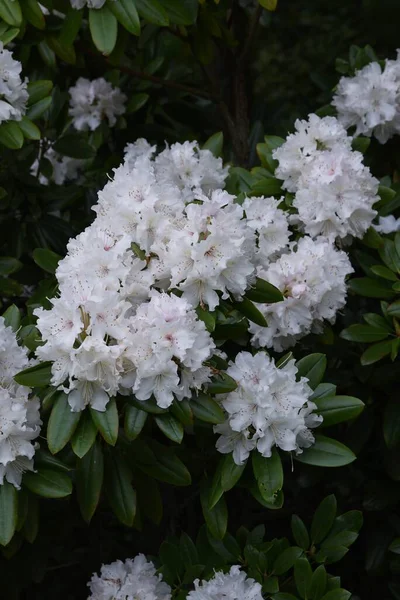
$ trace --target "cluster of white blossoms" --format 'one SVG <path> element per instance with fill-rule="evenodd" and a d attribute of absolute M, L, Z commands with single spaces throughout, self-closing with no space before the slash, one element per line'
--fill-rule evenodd
<path fill-rule="evenodd" d="M 118 560 L 110 564 L 102 566 L 100 576 L 94 574 L 91 580 L 88 584 L 91 594 L 87 600 L 171 600 L 171 589 L 169 585 L 162 581 L 162 576 L 156 573 L 155 567 L 153 563 L 147 560 L 143 554 L 139 554 L 133 559 L 128 559 L 124 562 Z"/>
<path fill-rule="evenodd" d="M 73 118 L 72 122 L 75 129 L 82 131 L 89 130 L 94 131 L 100 124 L 104 118 L 107 118 L 109 125 L 112 126 L 116 123 L 116 117 L 125 113 L 125 107 L 126 97 L 119 88 L 114 87 L 102 77 L 94 80 L 89 80 L 81 77 L 77 81 L 75 85 L 69 89 L 70 98 L 69 115 Z"/>
<path fill-rule="evenodd" d="M 254 323 L 250 323 L 249 330 L 252 334 L 252 344 L 258 347 L 272 347 L 278 352 L 294 345 L 296 341 L 312 331 L 321 332 L 323 320 L 333 323 L 337 312 L 344 307 L 346 298 L 346 278 L 353 270 L 347 254 L 343 251 L 337 249 L 328 239 L 321 237 L 314 239 L 306 236 L 290 246 L 290 251 L 283 253 L 277 260 L 257 269 L 257 275 L 277 287 L 283 294 L 284 300 L 270 304 L 257 304 L 257 308 L 262 312 L 268 323 L 268 327 L 261 327 Z"/>
<path fill-rule="evenodd" d="M 0 42 L 0 124 L 4 121 L 11 120 L 20 121 L 26 110 L 26 104 L 28 99 L 27 84 L 27 79 L 21 80 L 21 74 L 22 66 L 20 62 L 13 59 L 12 53 L 4 48 L 2 42 Z"/>
<path fill-rule="evenodd" d="M 389 215 L 384 217 L 380 217 L 377 224 L 373 225 L 374 229 L 380 233 L 388 234 L 400 231 L 400 218 L 396 219 L 393 215 Z"/>
<path fill-rule="evenodd" d="M 238 387 L 233 391 L 223 396 L 221 403 L 227 414 L 226 423 L 214 426 L 214 431 L 220 434 L 216 447 L 220 453 L 233 453 L 234 462 L 239 465 L 244 463 L 252 450 L 256 449 L 265 457 L 270 457 L 274 445 L 285 451 L 294 451 L 298 454 L 315 442 L 310 429 L 321 423 L 322 418 L 312 412 L 317 406 L 308 400 L 313 393 L 304 377 L 296 381 L 297 368 L 293 359 L 279 369 L 266 353 L 262 352 L 253 355 L 247 352 L 240 352 L 226 371 L 237 383 Z"/>
<path fill-rule="evenodd" d="M 39 413 L 39 401 L 35 399 L 29 399 L 30 388 L 18 385 L 14 380 L 14 376 L 20 371 L 30 365 L 26 350 L 18 345 L 14 332 L 11 328 L 5 326 L 4 318 L 0 316 L 0 485 L 7 481 L 19 489 L 23 472 L 27 470 L 33 470 L 33 462 L 36 446 L 33 441 L 39 436 L 41 423 Z"/>
<path fill-rule="evenodd" d="M 90 8 L 94 9 L 98 9 L 102 8 L 106 1 L 107 0 L 70 0 L 71 2 L 71 6 L 75 9 L 80 9 L 87 5 L 89 9 Z"/>
<path fill-rule="evenodd" d="M 273 152 L 273 157 L 280 162 L 275 173 L 276 177 L 283 180 L 283 188 L 294 194 L 293 207 L 297 209 L 297 214 L 293 216 L 293 222 L 298 223 L 303 231 L 313 237 L 322 235 L 331 239 L 342 239 L 349 235 L 361 238 L 371 224 L 377 213 L 372 207 L 379 199 L 377 195 L 379 182 L 371 174 L 369 168 L 363 165 L 363 155 L 351 148 L 352 137 L 348 137 L 345 129 L 335 117 L 320 118 L 312 113 L 307 120 L 297 120 L 295 124 L 296 132 L 288 136 L 284 144 Z"/>
<path fill-rule="evenodd" d="M 49 185 L 51 181 L 56 185 L 62 185 L 67 182 L 71 182 L 77 179 L 87 163 L 87 160 L 77 159 L 61 155 L 50 146 L 42 155 L 42 159 L 47 160 L 50 164 L 52 169 L 52 173 L 49 177 L 40 172 L 39 173 L 39 182 L 43 185 Z M 31 164 L 31 174 L 36 177 L 40 164 L 38 158 Z"/>
<path fill-rule="evenodd" d="M 354 77 L 342 77 L 339 82 L 332 103 L 336 107 L 339 121 L 347 128 L 356 127 L 355 135 L 375 136 L 380 143 L 384 144 L 395 134 L 400 133 L 400 50 L 398 55 L 396 60 L 386 60 L 383 67 L 377 62 L 372 62 L 356 72 Z"/>
<path fill-rule="evenodd" d="M 233 565 L 228 573 L 216 572 L 213 578 L 207 581 L 194 580 L 195 590 L 190 592 L 187 596 L 187 600 L 222 600 L 226 599 L 233 600 L 263 600 L 261 585 L 253 579 L 246 576 L 246 574 L 240 570 L 240 565 Z"/>

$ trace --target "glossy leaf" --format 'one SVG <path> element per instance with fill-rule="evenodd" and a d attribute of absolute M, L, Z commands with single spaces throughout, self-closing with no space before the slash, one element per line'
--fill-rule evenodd
<path fill-rule="evenodd" d="M 18 497 L 16 488 L 11 484 L 6 481 L 4 481 L 0 488 L 0 545 L 5 546 L 10 542 L 14 534 L 16 528 L 18 516 Z"/>
<path fill-rule="evenodd" d="M 346 396 L 335 396 L 331 397 L 324 397 L 312 400 L 318 408 L 314 411 L 323 417 L 323 421 L 320 427 L 328 427 L 357 417 L 364 410 L 364 403 L 357 398 Z"/>
<path fill-rule="evenodd" d="M 90 522 L 97 507 L 100 497 L 103 482 L 104 468 L 104 463 L 102 450 L 100 444 L 96 441 L 82 459 L 78 461 L 76 472 L 76 487 L 79 506 L 82 516 L 87 523 Z"/>
<path fill-rule="evenodd" d="M 83 458 L 93 445 L 97 435 L 97 428 L 92 419 L 89 410 L 85 410 L 81 416 L 77 427 L 71 439 L 71 446 L 76 456 Z"/>
<path fill-rule="evenodd" d="M 105 441 L 112 446 L 115 445 L 118 437 L 119 421 L 118 412 L 115 399 L 110 399 L 104 412 L 101 412 L 90 408 L 91 417 L 98 430 Z"/>
<path fill-rule="evenodd" d="M 323 354 L 314 353 L 316 354 L 311 354 L 303 358 L 296 362 L 296 366 L 298 370 L 297 377 L 304 377 L 308 379 L 308 385 L 314 390 L 321 382 L 325 372 L 327 363 L 326 356 Z"/>
<path fill-rule="evenodd" d="M 47 498 L 62 498 L 71 494 L 72 492 L 72 483 L 70 478 L 64 472 L 58 471 L 43 467 L 38 469 L 36 473 L 29 472 L 24 475 L 23 482 L 24 487 L 28 488 L 32 492 L 40 496 Z"/>
<path fill-rule="evenodd" d="M 47 441 L 49 449 L 53 455 L 55 454 L 64 448 L 71 438 L 79 422 L 82 412 L 72 412 L 68 400 L 68 396 L 62 391 L 55 400 L 50 416 L 47 428 Z"/>
<path fill-rule="evenodd" d="M 103 54 L 107 56 L 113 51 L 117 40 L 117 33 L 118 29 L 117 20 L 115 16 L 106 5 L 99 9 L 89 9 L 89 26 L 93 42 L 98 50 Z"/>
<path fill-rule="evenodd" d="M 318 544 L 327 536 L 333 525 L 334 520 L 336 516 L 337 505 L 335 495 L 330 495 L 323 500 L 318 507 L 314 515 L 311 526 L 311 536 L 312 542 Z"/>
<path fill-rule="evenodd" d="M 346 465 L 351 463 L 357 458 L 349 448 L 337 441 L 317 433 L 315 436 L 315 444 L 309 448 L 305 449 L 302 454 L 297 455 L 295 459 L 302 463 L 324 467 L 337 467 Z"/>
<path fill-rule="evenodd" d="M 252 452 L 252 460 L 253 470 L 261 496 L 267 501 L 271 501 L 277 492 L 283 488 L 283 471 L 280 456 L 276 448 L 273 448 L 271 457 L 267 458 L 263 457 L 259 452 Z"/>
<path fill-rule="evenodd" d="M 108 7 L 125 29 L 134 35 L 139 36 L 141 31 L 139 16 L 135 4 L 135 0 L 114 0 L 108 4 Z"/>
<path fill-rule="evenodd" d="M 110 455 L 106 464 L 106 486 L 105 486 L 107 497 L 113 511 L 119 520 L 126 526 L 131 527 L 133 524 L 136 512 L 136 493 L 132 486 L 132 475 L 129 468 L 121 456 Z"/>
<path fill-rule="evenodd" d="M 36 264 L 45 271 L 49 273 L 54 274 L 56 270 L 58 263 L 62 257 L 57 254 L 49 249 L 41 248 L 36 248 L 33 253 L 33 258 Z"/>
<path fill-rule="evenodd" d="M 131 405 L 127 405 L 125 411 L 124 426 L 124 430 L 126 435 L 128 439 L 132 441 L 136 439 L 139 435 L 143 428 L 147 419 L 148 413 L 137 408 Z"/>
<path fill-rule="evenodd" d="M 51 380 L 51 362 L 45 362 L 23 370 L 13 377 L 17 383 L 29 387 L 45 387 L 49 385 Z"/>
<path fill-rule="evenodd" d="M 215 424 L 223 423 L 225 420 L 225 415 L 223 410 L 219 404 L 208 395 L 200 393 L 198 396 L 192 397 L 190 403 L 194 416 L 198 419 L 205 422 Z"/>
<path fill-rule="evenodd" d="M 162 432 L 170 439 L 174 442 L 180 444 L 182 441 L 184 432 L 182 424 L 174 417 L 171 414 L 167 413 L 168 414 L 155 416 L 154 419 L 157 425 Z"/>

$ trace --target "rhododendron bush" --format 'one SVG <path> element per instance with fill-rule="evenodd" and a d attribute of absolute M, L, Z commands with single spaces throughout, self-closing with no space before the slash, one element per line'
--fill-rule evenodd
<path fill-rule="evenodd" d="M 342 600 L 371 597 L 400 598 L 399 562 L 400 544 L 399 486 L 400 406 L 398 402 L 400 333 L 400 54 L 389 32 L 374 36 L 374 50 L 364 38 L 374 17 L 374 1 L 365 10 L 362 22 L 355 8 L 340 0 L 340 22 L 334 8 L 299 2 L 294 25 L 292 7 L 274 0 L 15 0 L 0 0 L 0 303 L 0 597 L 9 599 L 173 600 Z"/>

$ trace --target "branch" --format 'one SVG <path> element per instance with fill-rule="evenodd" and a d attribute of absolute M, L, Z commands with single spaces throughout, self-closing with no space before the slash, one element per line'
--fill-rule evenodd
<path fill-rule="evenodd" d="M 246 61 L 252 45 L 263 9 L 261 5 L 259 4 L 254 12 L 254 13 L 250 22 L 248 34 L 244 43 L 242 51 L 238 58 L 237 69 L 240 71 L 245 67 Z"/>

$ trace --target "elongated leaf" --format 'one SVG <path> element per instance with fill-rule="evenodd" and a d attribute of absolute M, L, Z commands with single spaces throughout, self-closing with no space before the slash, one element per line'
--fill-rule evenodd
<path fill-rule="evenodd" d="M 383 418 L 383 431 L 385 442 L 388 448 L 394 448 L 400 444 L 400 406 L 396 399 L 395 399 L 388 402 L 385 407 Z"/>
<path fill-rule="evenodd" d="M 51 94 L 53 87 L 53 82 L 49 80 L 38 80 L 40 81 L 30 82 L 27 87 L 29 95 L 28 102 L 28 107 L 47 97 Z"/>
<path fill-rule="evenodd" d="M 18 499 L 17 492 L 14 486 L 6 481 L 0 486 L 0 545 L 5 546 L 10 542 L 14 534 L 16 528 L 18 516 Z"/>
<path fill-rule="evenodd" d="M 259 0 L 260 5 L 270 11 L 275 11 L 277 7 L 278 0 Z"/>
<path fill-rule="evenodd" d="M 0 0 L 0 17 L 8 24 L 14 27 L 19 28 L 22 23 L 22 14 L 20 5 L 18 0 Z"/>
<path fill-rule="evenodd" d="M 153 441 L 151 443 L 147 444 L 138 438 L 132 445 L 132 458 L 134 462 L 144 473 L 161 481 L 177 486 L 186 486 L 191 484 L 191 476 L 185 465 L 175 454 L 172 449 L 164 446 Z"/>
<path fill-rule="evenodd" d="M 209 507 L 209 500 L 210 488 L 204 483 L 202 487 L 200 496 L 203 513 L 204 518 L 208 528 L 214 538 L 221 540 L 225 535 L 227 527 L 228 515 L 226 504 L 224 497 L 223 496 L 211 510 Z"/>
<path fill-rule="evenodd" d="M 23 117 L 18 123 L 19 127 L 23 134 L 26 139 L 35 141 L 40 140 L 41 136 L 40 129 L 31 121 L 27 117 Z"/>
<path fill-rule="evenodd" d="M 78 159 L 89 159 L 94 157 L 96 153 L 96 149 L 89 143 L 84 135 L 80 134 L 66 134 L 57 140 L 53 146 L 55 151 L 63 155 Z"/>
<path fill-rule="evenodd" d="M 39 528 L 39 502 L 37 497 L 31 494 L 29 495 L 28 510 L 27 515 L 23 527 L 22 532 L 25 538 L 28 542 L 32 544 L 36 539 Z"/>
<path fill-rule="evenodd" d="M 135 0 L 114 0 L 108 4 L 108 6 L 117 19 L 125 29 L 134 35 L 139 36 L 141 28 L 140 27 L 140 22 L 137 10 L 135 4 Z"/>
<path fill-rule="evenodd" d="M 241 477 L 246 466 L 246 462 L 242 465 L 236 465 L 231 454 L 227 454 L 222 460 L 222 466 L 220 478 L 221 478 L 221 485 L 224 492 L 228 491 L 234 487 Z"/>
<path fill-rule="evenodd" d="M 195 416 L 198 419 L 205 422 L 215 424 L 223 423 L 225 420 L 225 415 L 223 410 L 220 405 L 209 396 L 205 394 L 200 394 L 196 397 L 193 397 L 190 402 L 190 405 Z"/>
<path fill-rule="evenodd" d="M 299 462 L 312 465 L 326 467 L 337 467 L 347 465 L 354 461 L 357 458 L 349 448 L 337 441 L 322 435 L 316 433 L 315 438 L 315 444 L 309 448 L 305 449 L 302 454 L 295 457 Z"/>
<path fill-rule="evenodd" d="M 158 0 L 135 0 L 136 7 L 139 13 L 147 22 L 152 23 L 159 26 L 168 26 L 169 22 L 169 18 L 168 14 L 164 8 L 159 2 Z"/>
<path fill-rule="evenodd" d="M 264 458 L 259 452 L 252 452 L 252 463 L 254 473 L 261 496 L 267 501 L 271 501 L 277 492 L 283 488 L 283 472 L 281 460 L 278 451 L 273 447 L 271 458 Z"/>
<path fill-rule="evenodd" d="M 53 56 L 49 54 L 49 50 L 56 54 L 55 55 L 68 64 L 72 64 L 72 65 L 76 63 L 76 55 L 74 47 L 72 44 L 66 45 L 62 39 L 60 39 L 53 35 L 46 37 L 47 43 L 42 42 L 41 53 L 45 60 L 51 64 L 53 63 Z"/>
<path fill-rule="evenodd" d="M 129 468 L 121 456 L 110 455 L 107 460 L 106 465 L 106 491 L 107 497 L 113 511 L 119 520 L 124 524 L 130 528 L 133 524 L 136 512 L 136 493 L 131 484 L 132 475 Z"/>
<path fill-rule="evenodd" d="M 104 469 L 104 464 L 103 455 L 100 444 L 96 441 L 83 458 L 78 461 L 76 472 L 76 488 L 79 505 L 82 516 L 87 523 L 90 522 L 97 507 L 100 498 L 103 481 Z"/>
<path fill-rule="evenodd" d="M 371 342 L 377 342 L 383 340 L 387 338 L 389 334 L 387 329 L 373 327 L 369 325 L 364 325 L 354 324 L 349 327 L 341 332 L 340 337 L 347 340 L 357 342 L 362 342 L 366 343 Z"/>
<path fill-rule="evenodd" d="M 373 345 L 366 350 L 362 355 L 360 360 L 362 365 L 365 366 L 372 364 L 378 361 L 384 357 L 391 354 L 393 345 L 393 341 L 384 341 Z"/>
<path fill-rule="evenodd" d="M 111 54 L 116 44 L 118 27 L 116 18 L 107 6 L 104 6 L 99 9 L 89 9 L 89 26 L 93 42 L 97 48 L 102 54 L 107 55 Z"/>
<path fill-rule="evenodd" d="M 184 433 L 182 424 L 170 414 L 163 415 L 159 415 L 154 417 L 156 423 L 160 429 L 168 438 L 177 443 L 180 444 L 183 438 Z"/>
<path fill-rule="evenodd" d="M 79 10 L 76 10 L 71 7 L 71 9 L 67 13 L 63 22 L 62 28 L 58 39 L 61 45 L 71 46 L 74 42 L 81 26 L 83 15 L 83 11 Z"/>
<path fill-rule="evenodd" d="M 221 157 L 223 148 L 224 137 L 222 132 L 217 132 L 210 137 L 204 144 L 201 149 L 206 149 L 212 152 L 215 157 Z"/>
<path fill-rule="evenodd" d="M 167 409 L 162 408 L 158 406 L 154 398 L 150 398 L 149 400 L 143 401 L 137 400 L 135 396 L 130 396 L 128 400 L 131 404 L 140 410 L 144 411 L 151 414 L 163 414 L 167 413 Z"/>
<path fill-rule="evenodd" d="M 79 458 L 83 458 L 93 445 L 97 435 L 97 428 L 92 419 L 89 411 L 85 410 L 81 416 L 79 423 L 71 439 L 71 445 L 74 452 Z"/>
<path fill-rule="evenodd" d="M 354 397 L 346 396 L 336 396 L 332 397 L 324 397 L 313 400 L 317 407 L 315 412 L 323 417 L 323 422 L 320 427 L 326 427 L 352 419 L 359 415 L 364 410 L 364 403 L 360 400 Z"/>
<path fill-rule="evenodd" d="M 45 362 L 26 369 L 18 373 L 14 378 L 17 383 L 29 387 L 45 387 L 49 385 L 51 380 L 51 362 Z"/>
<path fill-rule="evenodd" d="M 37 119 L 43 115 L 50 107 L 52 103 L 52 97 L 47 97 L 30 106 L 28 110 L 26 115 L 28 119 L 32 120 L 32 121 Z"/>
<path fill-rule="evenodd" d="M 139 435 L 143 428 L 147 419 L 148 413 L 135 407 L 136 406 L 127 405 L 125 410 L 124 429 L 126 435 L 128 439 L 132 441 L 136 439 Z"/>
<path fill-rule="evenodd" d="M 24 138 L 23 134 L 21 130 L 18 126 L 16 122 L 10 121 L 0 125 L 0 143 L 8 148 L 13 149 L 19 149 L 23 146 Z"/>
<path fill-rule="evenodd" d="M 226 373 L 222 372 L 217 375 L 213 377 L 212 381 L 208 384 L 207 389 L 208 393 L 213 394 L 224 394 L 233 391 L 237 388 L 237 384 L 235 380 Z"/>
<path fill-rule="evenodd" d="M 394 296 L 394 293 L 390 286 L 376 279 L 366 277 L 351 279 L 348 284 L 350 290 L 359 295 L 371 298 L 390 298 Z"/>
<path fill-rule="evenodd" d="M 242 302 L 234 302 L 233 304 L 234 308 L 240 312 L 245 316 L 251 321 L 262 327 L 267 327 L 268 325 L 267 320 L 257 307 L 254 305 L 252 301 L 247 298 L 243 298 Z"/>
<path fill-rule="evenodd" d="M 311 538 L 313 542 L 318 544 L 327 536 L 333 525 L 334 520 L 336 516 L 337 506 L 335 495 L 329 495 L 319 505 L 314 515 L 311 526 Z"/>
<path fill-rule="evenodd" d="M 72 471 L 72 467 L 69 466 L 43 448 L 41 448 L 36 452 L 35 457 L 35 465 L 45 468 L 49 468 L 52 470 L 58 470 L 66 472 Z"/>
<path fill-rule="evenodd" d="M 291 569 L 294 565 L 297 559 L 301 557 L 304 553 L 302 549 L 294 546 L 286 549 L 277 557 L 275 561 L 273 566 L 273 570 L 274 574 L 278 575 L 282 575 Z"/>
<path fill-rule="evenodd" d="M 49 273 L 54 274 L 56 270 L 58 263 L 62 257 L 49 249 L 42 248 L 38 248 L 33 251 L 33 258 L 36 264 L 45 271 Z"/>
<path fill-rule="evenodd" d="M 109 444 L 113 446 L 115 445 L 118 437 L 119 421 L 118 412 L 115 399 L 111 399 L 108 403 L 104 412 L 101 412 L 90 408 L 90 411 L 93 421 L 104 440 Z"/>
<path fill-rule="evenodd" d="M 300 557 L 295 561 L 294 566 L 294 577 L 297 590 L 301 598 L 306 599 L 308 595 L 308 591 L 311 584 L 312 576 L 312 569 L 308 559 L 304 557 Z"/>
<path fill-rule="evenodd" d="M 303 521 L 296 515 L 292 515 L 291 524 L 292 533 L 295 540 L 298 546 L 307 551 L 310 545 L 310 540 L 308 532 L 306 527 Z"/>
<path fill-rule="evenodd" d="M 19 310 L 16 305 L 12 304 L 3 314 L 4 322 L 5 327 L 11 327 L 15 333 L 19 328 L 21 319 L 21 315 Z"/>
<path fill-rule="evenodd" d="M 255 302 L 260 303 L 273 303 L 283 301 L 284 297 L 281 291 L 277 288 L 271 284 L 261 278 L 257 278 L 254 286 L 249 289 L 246 293 L 246 297 Z"/>
<path fill-rule="evenodd" d="M 321 354 L 315 353 L 316 354 L 311 354 L 299 360 L 296 364 L 298 371 L 297 377 L 306 377 L 308 380 L 308 385 L 314 390 L 321 382 L 325 372 L 327 363 L 325 354 Z"/>
<path fill-rule="evenodd" d="M 45 28 L 45 19 L 42 11 L 37 0 L 23 0 L 22 5 L 22 10 L 23 14 L 29 23 L 30 23 L 36 28 L 41 30 Z"/>
<path fill-rule="evenodd" d="M 198 5 L 198 0 L 159 0 L 160 4 L 162 5 L 169 16 L 171 22 L 180 25 L 191 25 L 195 23 L 197 17 Z"/>
<path fill-rule="evenodd" d="M 68 403 L 68 396 L 62 391 L 55 400 L 49 420 L 47 428 L 47 440 L 49 449 L 53 455 L 55 454 L 64 448 L 71 438 L 79 422 L 82 413 L 78 412 L 72 412 L 69 404 Z"/>
<path fill-rule="evenodd" d="M 311 600 L 320 600 L 326 590 L 327 580 L 327 575 L 325 567 L 321 564 L 315 571 L 312 576 L 311 581 L 309 592 Z"/>
<path fill-rule="evenodd" d="M 179 401 L 175 400 L 171 406 L 170 411 L 184 426 L 189 427 L 193 424 L 194 417 L 192 411 L 191 404 L 188 399 L 183 399 L 185 400 Z"/>
<path fill-rule="evenodd" d="M 40 496 L 48 498 L 62 498 L 71 494 L 72 492 L 72 483 L 70 478 L 65 473 L 47 468 L 38 468 L 36 473 L 29 472 L 24 475 L 23 482 L 24 487 L 28 488 L 32 492 Z"/>
<path fill-rule="evenodd" d="M 8 257 L 4 256 L 0 258 L 0 275 L 6 276 L 16 272 L 21 269 L 22 263 L 17 259 L 13 257 Z"/>

